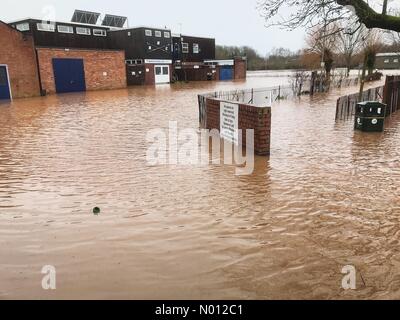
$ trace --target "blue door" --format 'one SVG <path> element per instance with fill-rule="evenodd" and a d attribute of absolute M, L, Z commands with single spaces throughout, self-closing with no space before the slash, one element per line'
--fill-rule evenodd
<path fill-rule="evenodd" d="M 83 59 L 62 59 L 54 58 L 53 61 L 54 79 L 55 77 L 56 92 L 58 93 L 79 92 L 86 91 L 86 87 L 84 70 L 84 66 Z"/>
<path fill-rule="evenodd" d="M 220 70 L 220 79 L 221 81 L 226 80 L 233 80 L 233 68 L 228 66 L 229 67 L 221 67 Z"/>
<path fill-rule="evenodd" d="M 0 66 L 0 100 L 10 100 L 11 98 L 10 92 L 9 81 L 7 72 L 7 68 L 4 66 Z"/>

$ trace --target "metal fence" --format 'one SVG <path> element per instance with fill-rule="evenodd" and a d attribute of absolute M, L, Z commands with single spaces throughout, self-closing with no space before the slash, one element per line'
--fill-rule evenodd
<path fill-rule="evenodd" d="M 214 98 L 241 103 L 257 105 L 262 106 L 270 106 L 274 102 L 279 100 L 288 99 L 294 96 L 293 90 L 291 86 L 277 86 L 277 87 L 250 89 L 239 90 L 225 91 L 219 91 L 206 94 L 202 95 L 204 97 Z"/>
<path fill-rule="evenodd" d="M 387 76 L 385 85 L 383 86 L 369 89 L 363 92 L 361 100 L 359 98 L 359 93 L 352 94 L 347 96 L 340 97 L 337 101 L 336 120 L 341 120 L 349 118 L 355 115 L 355 111 L 357 103 L 365 101 L 376 101 L 384 103 L 387 106 L 386 111 L 387 116 L 393 113 L 399 109 L 400 105 L 400 76 Z"/>
<path fill-rule="evenodd" d="M 364 101 L 376 101 L 383 102 L 384 85 L 379 87 L 373 88 L 367 90 L 363 92 L 361 101 L 359 98 L 359 93 L 357 93 L 341 97 L 337 101 L 336 116 L 336 120 L 343 120 L 351 117 L 355 115 L 355 112 L 357 103 Z"/>

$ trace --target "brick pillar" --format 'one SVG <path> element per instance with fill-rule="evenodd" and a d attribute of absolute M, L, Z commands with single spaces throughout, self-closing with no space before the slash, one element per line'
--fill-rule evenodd
<path fill-rule="evenodd" d="M 247 69 L 247 62 L 246 58 L 240 57 L 235 57 L 234 60 L 234 79 L 237 80 L 242 79 L 246 79 Z"/>

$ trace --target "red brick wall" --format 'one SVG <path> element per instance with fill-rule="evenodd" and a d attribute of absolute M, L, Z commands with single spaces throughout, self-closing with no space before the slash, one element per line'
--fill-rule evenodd
<path fill-rule="evenodd" d="M 13 98 L 21 98 L 26 97 L 39 96 L 40 92 L 35 50 L 32 37 L 23 35 L 23 34 L 0 21 L 0 64 L 4 64 L 8 66 L 12 94 Z"/>
<path fill-rule="evenodd" d="M 55 58 L 69 58 L 84 59 L 84 64 L 86 85 L 87 91 L 95 90 L 118 89 L 127 87 L 125 60 L 125 51 L 91 50 L 68 49 L 70 50 L 51 48 L 37 48 L 40 72 L 42 85 L 42 89 L 49 93 L 56 93 L 52 59 Z M 106 71 L 106 75 L 102 74 Z"/>
<path fill-rule="evenodd" d="M 237 80 L 242 79 L 246 79 L 247 73 L 247 60 L 242 58 L 235 58 L 234 62 L 234 79 Z"/>
<path fill-rule="evenodd" d="M 145 85 L 154 85 L 155 83 L 155 69 L 153 64 L 145 64 Z"/>
<path fill-rule="evenodd" d="M 259 155 L 269 155 L 270 153 L 271 120 L 271 107 L 258 107 L 253 105 L 239 104 L 239 129 L 242 129 L 242 141 L 244 146 L 246 142 L 246 129 L 254 129 L 254 143 L 255 153 Z M 206 129 L 213 130 L 211 129 L 216 129 L 220 130 L 220 106 L 221 100 L 208 98 L 206 100 L 206 123 L 207 121 Z"/>

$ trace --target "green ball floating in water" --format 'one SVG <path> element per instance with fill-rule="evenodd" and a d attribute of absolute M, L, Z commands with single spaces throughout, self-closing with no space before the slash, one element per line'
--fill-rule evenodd
<path fill-rule="evenodd" d="M 99 207 L 95 207 L 93 210 L 94 215 L 99 215 L 101 210 L 100 209 Z"/>

